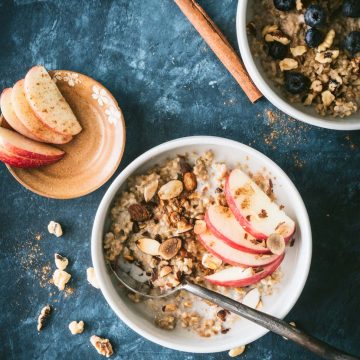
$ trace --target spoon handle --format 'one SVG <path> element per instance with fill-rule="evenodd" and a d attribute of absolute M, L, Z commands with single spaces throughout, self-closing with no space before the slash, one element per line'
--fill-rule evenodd
<path fill-rule="evenodd" d="M 275 333 L 293 341 L 325 359 L 332 360 L 359 360 L 360 358 L 349 355 L 329 345 L 322 341 L 317 339 L 294 327 L 282 320 L 272 316 L 249 307 L 221 294 L 215 292 L 201 286 L 189 283 L 186 283 L 181 287 L 189 292 L 218 305 L 225 309 L 243 317 Z"/>

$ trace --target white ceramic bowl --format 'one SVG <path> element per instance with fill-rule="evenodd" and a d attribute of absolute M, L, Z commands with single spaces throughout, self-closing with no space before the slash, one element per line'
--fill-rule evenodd
<path fill-rule="evenodd" d="M 166 347 L 178 350 L 196 353 L 204 353 L 224 351 L 240 345 L 247 344 L 266 334 L 267 330 L 244 319 L 238 320 L 227 334 L 219 335 L 209 338 L 203 338 L 178 326 L 173 332 L 160 329 L 154 326 L 151 314 L 144 311 L 143 307 L 133 303 L 119 291 L 116 281 L 110 276 L 104 259 L 102 243 L 104 235 L 109 225 L 109 211 L 115 197 L 126 185 L 126 179 L 135 173 L 142 173 L 150 167 L 166 159 L 182 153 L 195 151 L 200 153 L 210 149 L 214 151 L 216 160 L 225 161 L 230 165 L 240 162 L 248 164 L 251 171 L 255 172 L 265 167 L 274 179 L 274 190 L 279 203 L 283 204 L 288 214 L 295 220 L 297 225 L 296 238 L 294 246 L 288 249 L 285 259 L 281 266 L 284 276 L 280 284 L 276 286 L 277 290 L 275 294 L 263 298 L 263 311 L 278 317 L 282 318 L 289 312 L 296 302 L 303 288 L 308 275 L 311 259 L 312 247 L 311 230 L 308 215 L 303 202 L 295 186 L 283 171 L 271 160 L 259 152 L 243 144 L 230 140 L 217 137 L 198 136 L 177 139 L 160 145 L 148 151 L 136 159 L 122 171 L 109 188 L 102 200 L 98 209 L 93 227 L 91 248 L 93 264 L 101 290 L 106 300 L 117 315 L 132 329 L 149 340 Z"/>
<path fill-rule="evenodd" d="M 268 100 L 278 108 L 288 115 L 303 122 L 325 128 L 337 130 L 360 130 L 360 117 L 359 113 L 353 115 L 349 117 L 343 118 L 323 117 L 316 113 L 313 107 L 290 103 L 287 100 L 281 93 L 280 89 L 266 76 L 261 66 L 260 62 L 253 57 L 250 48 L 247 35 L 246 26 L 251 20 L 252 10 L 251 1 L 245 0 L 238 0 L 236 23 L 237 33 L 237 37 L 241 55 L 245 66 L 250 76 L 258 88 Z"/>

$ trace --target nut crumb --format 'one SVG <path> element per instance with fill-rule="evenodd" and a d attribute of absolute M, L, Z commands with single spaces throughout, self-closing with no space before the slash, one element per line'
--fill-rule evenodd
<path fill-rule="evenodd" d="M 58 287 L 59 290 L 64 290 L 65 288 L 66 283 L 70 280 L 71 276 L 70 274 L 65 271 L 57 269 L 56 269 L 53 275 L 53 279 L 54 285 Z"/>
<path fill-rule="evenodd" d="M 55 263 L 56 267 L 60 270 L 65 270 L 68 265 L 68 259 L 65 257 L 64 257 L 57 253 L 56 252 L 54 256 L 55 258 Z"/>
<path fill-rule="evenodd" d="M 51 311 L 51 309 L 50 305 L 47 305 L 43 307 L 38 318 L 37 326 L 37 330 L 40 331 L 41 331 L 44 325 L 45 321 L 45 320 L 49 315 Z"/>
<path fill-rule="evenodd" d="M 63 234 L 62 228 L 60 224 L 54 221 L 50 221 L 50 223 L 48 225 L 48 231 L 50 234 L 54 234 L 57 237 L 61 237 Z"/>
<path fill-rule="evenodd" d="M 245 350 L 245 346 L 240 346 L 230 350 L 228 354 L 231 357 L 235 357 L 242 354 Z"/>
<path fill-rule="evenodd" d="M 101 287 L 99 286 L 98 283 L 96 276 L 95 271 L 93 267 L 89 267 L 86 272 L 87 272 L 87 281 L 94 287 L 98 289 Z"/>
<path fill-rule="evenodd" d="M 90 338 L 90 340 L 91 344 L 95 347 L 98 353 L 104 356 L 109 357 L 113 354 L 113 351 L 112 346 L 109 340 L 109 339 L 102 338 L 97 336 L 98 335 L 92 335 Z"/>
<path fill-rule="evenodd" d="M 77 321 L 72 321 L 69 325 L 69 329 L 73 335 L 77 334 L 81 334 L 83 332 L 84 328 L 84 323 L 83 321 L 75 322 Z"/>

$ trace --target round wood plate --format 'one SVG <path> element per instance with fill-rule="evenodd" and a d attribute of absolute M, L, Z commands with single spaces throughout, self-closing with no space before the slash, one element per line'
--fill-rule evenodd
<path fill-rule="evenodd" d="M 79 197 L 91 193 L 102 185 L 111 177 L 118 167 L 122 157 L 125 145 L 125 124 L 122 112 L 112 94 L 98 82 L 91 78 L 82 74 L 71 71 L 61 70 L 49 72 L 65 98 L 68 102 L 81 125 L 83 129 L 70 143 L 57 146 L 66 152 L 64 158 L 54 164 L 33 169 L 22 169 L 6 165 L 11 174 L 25 187 L 33 192 L 46 197 L 60 199 L 69 199 Z"/>

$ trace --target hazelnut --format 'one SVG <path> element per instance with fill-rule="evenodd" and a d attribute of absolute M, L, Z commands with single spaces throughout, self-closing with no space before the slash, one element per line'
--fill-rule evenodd
<path fill-rule="evenodd" d="M 196 175 L 192 172 L 188 172 L 184 174 L 183 179 L 184 185 L 186 190 L 190 192 L 195 190 L 197 186 L 197 182 Z"/>

